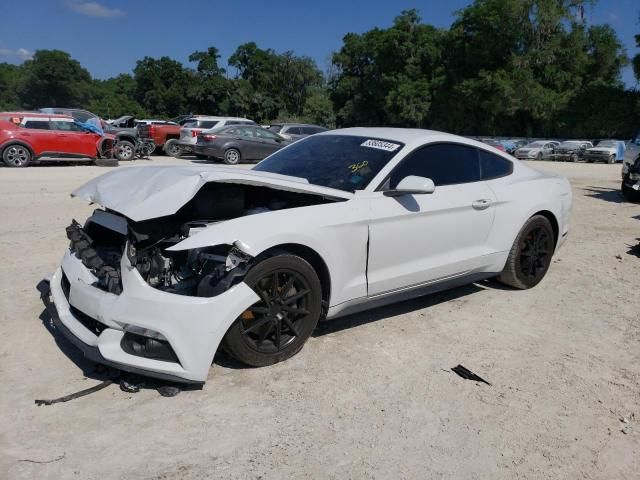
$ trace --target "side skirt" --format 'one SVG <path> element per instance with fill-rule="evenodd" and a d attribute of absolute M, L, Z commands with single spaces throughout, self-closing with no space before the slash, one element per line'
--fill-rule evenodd
<path fill-rule="evenodd" d="M 435 293 L 476 282 L 497 276 L 499 272 L 495 273 L 485 272 L 478 272 L 452 278 L 438 282 L 417 286 L 413 288 L 379 294 L 374 297 L 360 297 L 329 308 L 327 316 L 328 320 L 395 303 Z"/>

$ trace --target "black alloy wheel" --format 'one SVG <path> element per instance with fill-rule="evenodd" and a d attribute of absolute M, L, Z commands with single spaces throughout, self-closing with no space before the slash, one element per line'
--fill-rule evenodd
<path fill-rule="evenodd" d="M 550 222 L 547 218 L 541 215 L 535 215 L 528 220 L 519 233 L 510 251 L 505 267 L 498 278 L 503 283 L 518 289 L 526 289 L 537 285 L 545 275 L 550 265 L 556 242 L 554 232 Z"/>
<path fill-rule="evenodd" d="M 551 239 L 547 230 L 541 226 L 532 228 L 522 240 L 518 262 L 521 275 L 529 280 L 535 280 L 546 272 L 552 251 L 551 248 Z"/>
<path fill-rule="evenodd" d="M 243 312 L 226 334 L 224 341 L 225 348 L 236 358 L 246 364 L 253 366 L 266 366 L 282 361 L 292 356 L 300 350 L 315 328 L 321 313 L 321 286 L 317 275 L 311 266 L 303 259 L 293 255 L 286 254 L 271 257 L 261 262 L 251 269 L 245 278 L 245 283 L 252 288 L 260 300 Z"/>

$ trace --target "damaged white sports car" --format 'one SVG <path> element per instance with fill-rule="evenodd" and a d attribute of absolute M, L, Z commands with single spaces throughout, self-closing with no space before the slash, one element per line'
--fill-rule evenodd
<path fill-rule="evenodd" d="M 531 288 L 545 276 L 553 254 L 567 237 L 572 198 L 568 180 L 540 172 L 483 143 L 435 131 L 356 127 L 311 136 L 274 153 L 251 170 L 212 166 L 157 166 L 122 168 L 99 177 L 76 190 L 73 195 L 102 206 L 82 226 L 74 221 L 67 229 L 70 244 L 43 297 L 52 300 L 55 324 L 89 359 L 127 371 L 182 382 L 204 383 L 215 353 L 221 344 L 231 355 L 251 366 L 267 366 L 297 354 L 314 330 L 318 321 L 494 276 L 516 288 Z"/>

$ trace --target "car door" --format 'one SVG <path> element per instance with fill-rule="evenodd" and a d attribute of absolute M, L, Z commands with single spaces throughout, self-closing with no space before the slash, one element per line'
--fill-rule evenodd
<path fill-rule="evenodd" d="M 58 145 L 56 141 L 56 137 L 50 132 L 50 122 L 48 118 L 44 117 L 24 117 L 20 125 L 23 129 L 20 136 L 24 138 L 32 147 L 36 156 L 44 155 L 49 156 L 56 153 Z"/>
<path fill-rule="evenodd" d="M 368 295 L 373 296 L 457 277 L 471 272 L 480 265 L 481 257 L 487 252 L 486 242 L 490 232 L 495 210 L 495 195 L 485 182 L 480 180 L 480 170 L 477 148 L 448 142 L 421 147 L 411 153 L 394 169 L 379 190 L 370 195 L 370 231 L 368 269 Z M 383 190 L 394 189 L 401 180 L 411 174 L 432 179 L 436 187 L 432 194 L 410 194 L 399 196 L 386 196 Z"/>
<path fill-rule="evenodd" d="M 96 144 L 97 140 L 97 135 L 83 129 L 72 121 L 63 119 L 52 119 L 51 124 L 51 128 L 58 140 L 59 152 L 64 155 L 84 156 L 94 158 L 97 154 Z"/>
<path fill-rule="evenodd" d="M 253 129 L 259 144 L 260 156 L 255 158 L 261 160 L 269 155 L 274 152 L 280 149 L 283 146 L 282 139 L 283 138 L 263 128 L 257 127 Z"/>
<path fill-rule="evenodd" d="M 232 129 L 234 139 L 237 143 L 241 153 L 242 158 L 245 160 L 254 160 L 262 158 L 262 144 L 255 134 L 254 127 L 239 126 Z"/>

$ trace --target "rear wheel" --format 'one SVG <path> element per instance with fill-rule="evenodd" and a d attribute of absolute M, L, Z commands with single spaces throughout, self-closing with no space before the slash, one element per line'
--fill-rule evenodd
<path fill-rule="evenodd" d="M 538 284 L 546 274 L 550 264 L 555 244 L 555 238 L 552 226 L 546 217 L 539 215 L 535 215 L 528 220 L 519 233 L 511 249 L 504 269 L 498 278 L 504 284 L 520 289 L 528 289 Z"/>
<path fill-rule="evenodd" d="M 250 270 L 244 280 L 256 293 L 260 297 L 259 301 L 247 309 L 235 322 L 226 333 L 223 343 L 224 348 L 237 359 L 246 364 L 257 367 L 271 365 L 289 358 L 297 353 L 303 346 L 315 328 L 321 313 L 321 284 L 315 271 L 307 261 L 295 255 L 285 254 L 268 258 L 259 263 Z"/>
<path fill-rule="evenodd" d="M 230 148 L 225 151 L 224 156 L 224 162 L 227 164 L 231 165 L 235 165 L 239 163 L 241 159 L 241 156 L 240 151 L 234 148 Z"/>
<path fill-rule="evenodd" d="M 123 140 L 117 142 L 116 147 L 116 158 L 120 161 L 129 161 L 134 159 L 135 152 L 135 148 L 133 144 L 128 141 Z"/>
<path fill-rule="evenodd" d="M 182 154 L 182 150 L 178 144 L 178 140 L 176 139 L 169 139 L 164 145 L 163 149 L 166 154 L 173 157 L 178 157 Z"/>
<path fill-rule="evenodd" d="M 9 167 L 13 167 L 20 168 L 28 166 L 32 159 L 32 155 L 28 148 L 22 145 L 18 144 L 14 144 L 6 147 L 3 152 L 2 157 L 5 164 Z"/>

